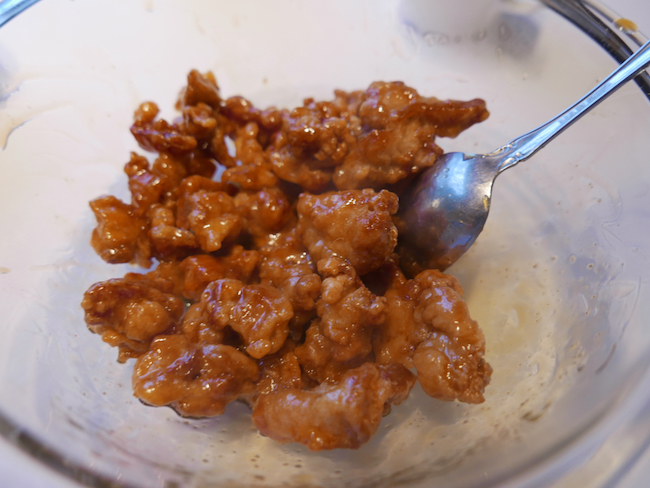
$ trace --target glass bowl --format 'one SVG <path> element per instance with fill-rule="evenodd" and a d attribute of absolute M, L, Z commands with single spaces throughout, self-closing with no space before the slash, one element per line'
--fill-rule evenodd
<path fill-rule="evenodd" d="M 157 101 L 165 118 L 174 118 L 173 103 L 189 69 L 214 72 L 224 96 L 241 94 L 260 106 L 296 107 L 304 98 L 329 99 L 335 89 L 363 89 L 374 80 L 402 80 L 427 96 L 456 99 L 484 98 L 492 117 L 455 139 L 438 141 L 446 151 L 488 152 L 550 118 L 585 93 L 617 65 L 613 57 L 581 30 L 543 3 L 523 0 L 411 0 L 372 2 L 228 2 L 155 0 L 40 1 L 0 28 L 0 199 L 2 203 L 0 253 L 0 432 L 13 445 L 74 481 L 97 487 L 434 486 L 452 487 L 586 485 L 613 481 L 635 458 L 650 439 L 650 290 L 646 281 L 650 273 L 650 165 L 650 106 L 640 86 L 628 84 L 532 159 L 499 176 L 487 227 L 470 252 L 449 270 L 464 286 L 471 313 L 485 331 L 494 376 L 482 405 L 433 401 L 416 388 L 409 399 L 383 420 L 376 437 L 356 451 L 311 452 L 295 444 L 279 445 L 255 431 L 247 406 L 234 402 L 220 418 L 185 420 L 169 409 L 145 407 L 133 397 L 130 385 L 132 362 L 117 364 L 115 351 L 86 329 L 80 304 L 83 293 L 93 282 L 124 275 L 132 267 L 105 265 L 88 245 L 95 223 L 87 201 L 106 193 L 129 200 L 122 167 L 136 146 L 128 131 L 133 111 L 143 100 Z M 643 37 L 626 23 L 630 36 L 607 29 L 613 13 L 591 1 L 602 24 L 588 17 L 596 36 L 620 59 Z"/>

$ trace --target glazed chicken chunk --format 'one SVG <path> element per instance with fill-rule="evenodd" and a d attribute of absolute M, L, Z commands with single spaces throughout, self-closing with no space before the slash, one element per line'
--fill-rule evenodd
<path fill-rule="evenodd" d="M 336 448 L 358 448 L 375 434 L 385 411 L 392 405 L 397 405 L 406 399 L 415 382 L 413 374 L 401 365 L 382 366 L 372 363 L 366 363 L 361 366 L 348 372 L 335 384 L 324 383 L 313 389 L 307 391 L 294 388 L 283 389 L 260 397 L 253 410 L 253 420 L 257 428 L 264 434 L 281 443 L 292 442 L 300 442 L 315 451 Z"/>
<path fill-rule="evenodd" d="M 119 360 L 122 362 L 129 357 L 136 357 L 147 350 L 153 338 L 176 325 L 184 312 L 183 302 L 171 293 L 171 283 L 154 282 L 136 275 L 128 275 L 121 279 L 114 279 L 94 284 L 85 294 L 81 305 L 85 312 L 86 322 L 91 330 L 101 335 L 103 340 L 113 346 L 118 346 L 120 350 Z"/>
<path fill-rule="evenodd" d="M 376 194 L 372 189 L 331 192 L 320 195 L 301 194 L 297 208 L 299 218 L 298 230 L 312 257 L 317 261 L 330 256 L 339 256 L 351 263 L 359 275 L 363 275 L 381 266 L 397 245 L 397 230 L 391 218 L 398 210 L 398 197 L 385 189 Z"/>
<path fill-rule="evenodd" d="M 260 377 L 258 367 L 252 359 L 231 346 L 225 345 L 198 345 L 190 343 L 184 335 L 168 335 L 155 338 L 148 352 L 137 360 L 134 370 L 133 383 L 135 395 L 145 403 L 155 406 L 171 405 L 180 415 L 195 417 L 213 416 L 222 414 L 229 402 L 253 390 L 255 381 Z"/>
<path fill-rule="evenodd" d="M 469 403 L 480 403 L 484 401 L 483 392 L 490 380 L 492 369 L 485 360 L 485 339 L 477 323 L 471 318 L 466 304 L 462 298 L 463 289 L 455 278 L 435 270 L 424 271 L 411 280 L 406 280 L 401 272 L 393 270 L 393 283 L 386 293 L 387 305 L 387 319 L 374 337 L 374 349 L 379 363 L 384 364 L 398 363 L 416 369 L 419 382 L 426 393 L 435 398 L 448 401 L 457 400 Z"/>

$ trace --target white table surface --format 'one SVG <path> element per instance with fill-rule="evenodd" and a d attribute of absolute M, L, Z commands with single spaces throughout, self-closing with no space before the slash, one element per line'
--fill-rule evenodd
<path fill-rule="evenodd" d="M 36 461 L 0 437 L 0 488 L 77 488 L 82 486 L 58 474 L 48 467 Z M 635 21 L 643 33 L 650 37 L 650 0 L 604 0 L 607 5 L 618 13 Z M 650 449 L 648 449 L 632 467 L 622 480 L 617 483 L 615 488 L 636 488 L 650 486 Z"/>

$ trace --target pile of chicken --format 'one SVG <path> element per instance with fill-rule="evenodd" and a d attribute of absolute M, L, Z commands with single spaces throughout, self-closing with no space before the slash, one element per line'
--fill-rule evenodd
<path fill-rule="evenodd" d="M 106 195 L 89 203 L 97 221 L 90 244 L 107 263 L 134 263 L 153 270 L 93 284 L 84 295 L 82 305 L 88 327 L 119 350 L 119 362 L 136 357 L 133 378 L 134 395 L 148 405 L 173 407 L 183 417 L 220 416 L 229 402 L 240 399 L 252 406 L 252 420 L 261 433 L 280 442 L 299 442 L 314 450 L 359 447 L 375 433 L 384 413 L 407 398 L 416 381 L 435 399 L 480 403 L 492 370 L 484 359 L 485 337 L 470 316 L 456 278 L 430 269 L 408 280 L 400 269 L 396 248 L 398 236 L 394 223 L 399 191 L 411 177 L 433 164 L 442 151 L 434 142 L 435 135 L 451 137 L 489 116 L 482 99 L 463 102 L 425 98 L 401 82 L 374 82 L 364 91 L 336 91 L 333 101 L 307 100 L 294 110 L 258 109 L 241 96 L 222 99 L 214 75 L 192 71 L 176 105 L 182 116 L 171 123 L 157 117 L 159 108 L 149 101 L 136 110 L 131 131 L 142 148 L 158 154 L 152 163 L 134 152 L 125 166 L 132 203 Z"/>

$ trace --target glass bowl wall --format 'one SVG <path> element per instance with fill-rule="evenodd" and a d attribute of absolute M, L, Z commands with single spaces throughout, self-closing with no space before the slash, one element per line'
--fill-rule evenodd
<path fill-rule="evenodd" d="M 467 255 L 448 271 L 461 278 L 472 313 L 486 331 L 489 361 L 496 371 L 482 406 L 435 402 L 419 391 L 384 419 L 377 437 L 358 450 L 312 453 L 297 445 L 279 446 L 255 432 L 246 406 L 233 403 L 221 418 L 185 421 L 168 409 L 147 409 L 131 395 L 131 364 L 116 364 L 116 353 L 86 329 L 79 303 L 86 288 L 97 281 L 121 275 L 131 267 L 105 265 L 87 244 L 95 222 L 86 202 L 106 192 L 128 200 L 122 167 L 136 146 L 128 131 L 133 110 L 141 101 L 155 100 L 170 119 L 175 98 L 190 68 L 214 71 L 224 96 L 241 94 L 260 106 L 296 106 L 304 97 L 327 99 L 335 89 L 362 89 L 375 80 L 403 80 L 425 95 L 460 99 L 485 98 L 492 117 L 455 139 L 438 141 L 444 149 L 485 153 L 545 121 L 573 102 L 616 66 L 614 60 L 588 37 L 550 9 L 537 2 L 484 0 L 297 3 L 293 2 L 123 1 L 70 2 L 51 0 L 39 2 L 0 29 L 0 228 L 4 229 L 0 247 L 0 430 L 12 441 L 69 476 L 95 486 L 165 487 L 180 486 L 422 486 L 471 487 L 508 483 L 533 486 L 549 483 L 585 460 L 627 420 L 640 412 L 650 396 L 649 262 L 650 184 L 650 106 L 639 88 L 631 83 L 529 161 L 499 176 L 487 229 Z"/>

